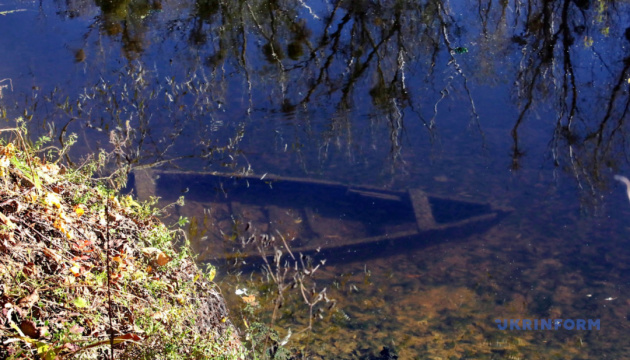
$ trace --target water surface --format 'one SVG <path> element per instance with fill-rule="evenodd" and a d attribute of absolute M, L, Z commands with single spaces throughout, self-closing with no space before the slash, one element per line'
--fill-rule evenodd
<path fill-rule="evenodd" d="M 480 2 L 412 1 L 129 1 L 51 2 L 8 1 L 0 5 L 0 28 L 2 109 L 9 121 L 19 116 L 27 117 L 33 135 L 50 134 L 55 141 L 67 143 L 74 132 L 79 137 L 69 156 L 74 163 L 99 149 L 118 150 L 112 162 L 137 168 L 160 164 L 160 170 L 249 174 L 259 179 L 265 174 L 394 191 L 420 189 L 432 195 L 512 209 L 508 215 L 488 228 L 426 240 L 428 245 L 374 256 L 327 263 L 318 270 L 317 284 L 339 303 L 317 321 L 309 342 L 300 335 L 292 337 L 294 345 L 312 344 L 305 351 L 322 358 L 360 358 L 389 346 L 405 359 L 616 359 L 628 357 L 629 272 L 628 251 L 630 205 L 621 184 L 612 180 L 615 174 L 629 174 L 627 152 L 630 20 L 627 2 L 579 1 Z M 172 180 L 170 195 L 186 195 L 187 205 L 172 212 L 195 220 L 197 229 L 188 229 L 201 261 L 217 261 L 226 254 L 209 249 L 231 239 L 234 219 L 243 224 L 286 214 L 285 222 L 268 223 L 265 231 L 301 232 L 309 214 L 287 212 L 297 198 L 278 192 L 273 195 L 281 204 L 261 203 L 259 210 L 212 205 L 219 191 Z M 380 220 L 394 227 L 410 213 L 403 206 L 373 218 L 340 216 L 311 237 L 333 239 L 391 231 L 373 225 Z M 493 320 L 508 318 L 601 319 L 600 331 L 499 331 Z M 296 332 L 306 324 L 304 307 L 288 304 L 280 319 L 282 337 L 289 326 Z M 227 275 L 228 267 L 220 269 L 224 291 L 234 301 L 234 317 L 241 316 L 234 290 L 248 281 Z M 334 199 L 310 211 L 315 217 L 348 206 Z M 202 221 L 210 213 L 228 221 L 221 224 Z M 245 192 L 239 195 L 243 204 L 255 202 Z"/>

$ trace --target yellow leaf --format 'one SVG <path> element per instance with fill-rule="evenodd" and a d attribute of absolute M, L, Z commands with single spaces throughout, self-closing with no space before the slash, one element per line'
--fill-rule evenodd
<path fill-rule="evenodd" d="M 127 195 L 124 199 L 127 206 L 130 207 L 141 207 L 141 205 L 134 200 L 133 199 L 130 195 Z"/>
<path fill-rule="evenodd" d="M 35 203 L 37 201 L 38 197 L 38 196 L 35 192 L 31 191 L 33 192 L 29 192 L 26 196 L 26 200 L 27 199 L 29 203 Z"/>
<path fill-rule="evenodd" d="M 256 299 L 255 295 L 251 295 L 247 296 L 243 296 L 242 298 L 245 303 L 249 305 L 251 305 L 255 307 L 259 305 Z"/>
<path fill-rule="evenodd" d="M 82 206 L 80 205 L 76 205 L 73 210 L 77 215 L 78 216 L 82 216 L 84 213 L 85 212 Z"/>
<path fill-rule="evenodd" d="M 113 205 L 114 208 L 118 208 L 120 207 L 120 203 L 117 197 L 113 195 L 112 194 L 109 198 L 109 199 Z"/>
<path fill-rule="evenodd" d="M 216 268 L 212 267 L 212 268 L 209 273 L 208 277 L 209 281 L 213 281 L 216 275 Z"/>
<path fill-rule="evenodd" d="M 41 358 L 45 360 L 54 360 L 56 357 L 56 355 L 49 345 L 43 342 L 36 341 L 35 343 L 37 347 L 37 351 L 40 357 Z"/>
<path fill-rule="evenodd" d="M 132 278 L 134 280 L 140 280 L 144 278 L 145 276 L 141 271 L 137 271 L 133 273 Z"/>
<path fill-rule="evenodd" d="M 62 233 L 67 235 L 67 231 L 64 226 L 64 222 L 63 219 L 56 219 L 53 224 L 53 227 L 57 229 Z"/>
<path fill-rule="evenodd" d="M 89 306 L 89 305 L 88 301 L 83 298 L 79 297 L 77 298 L 76 298 L 71 302 L 78 308 L 84 308 Z"/>
<path fill-rule="evenodd" d="M 0 147 L 0 155 L 5 156 L 9 158 L 13 157 L 13 156 L 15 153 L 15 148 L 13 144 L 11 143 L 10 143 L 3 147 Z"/>
<path fill-rule="evenodd" d="M 70 270 L 73 274 L 76 277 L 80 276 L 81 270 L 78 264 L 74 263 L 73 262 L 73 266 L 70 269 Z"/>
<path fill-rule="evenodd" d="M 55 208 L 60 208 L 61 206 L 61 201 L 60 197 L 56 194 L 52 193 L 48 193 L 46 197 L 45 202 L 47 205 L 57 207 Z"/>

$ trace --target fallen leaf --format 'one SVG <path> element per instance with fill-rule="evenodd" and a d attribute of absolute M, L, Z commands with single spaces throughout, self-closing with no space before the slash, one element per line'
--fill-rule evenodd
<path fill-rule="evenodd" d="M 81 216 L 85 213 L 84 206 L 82 205 L 76 205 L 73 209 L 76 214 L 80 217 Z"/>
<path fill-rule="evenodd" d="M 43 251 L 44 255 L 52 259 L 56 262 L 58 263 L 61 262 L 62 258 L 61 256 L 52 250 L 48 248 L 45 248 L 41 251 Z"/>
<path fill-rule="evenodd" d="M 156 248 L 145 248 L 141 250 L 145 256 L 150 257 L 156 262 L 158 266 L 163 266 L 170 262 L 171 258 L 169 257 L 160 250 Z"/>
<path fill-rule="evenodd" d="M 24 309 L 24 310 L 28 310 L 39 300 L 39 296 L 36 288 L 31 294 L 23 298 L 18 301 L 18 305 Z"/>
<path fill-rule="evenodd" d="M 13 231 L 8 232 L 5 230 L 0 230 L 0 240 L 7 240 L 10 242 L 8 243 L 14 244 L 14 235 Z"/>
<path fill-rule="evenodd" d="M 23 320 L 20 324 L 20 329 L 25 335 L 31 337 L 29 338 L 37 339 L 41 337 L 41 335 L 39 330 L 33 321 L 27 320 Z"/>
<path fill-rule="evenodd" d="M 242 298 L 245 303 L 249 305 L 251 305 L 255 307 L 259 305 L 259 304 L 256 300 L 256 299 L 255 295 L 251 295 L 247 296 L 243 296 Z"/>
<path fill-rule="evenodd" d="M 156 259 L 157 263 L 159 266 L 163 266 L 170 262 L 171 258 L 164 254 L 165 253 L 161 253 L 157 255 Z"/>
<path fill-rule="evenodd" d="M 76 334 L 82 334 L 85 329 L 85 328 L 75 324 L 69 330 L 71 333 Z"/>
<path fill-rule="evenodd" d="M 69 352 L 75 352 L 79 350 L 80 348 L 78 345 L 70 343 L 65 343 L 61 348 L 66 350 Z"/>
<path fill-rule="evenodd" d="M 73 257 L 72 261 L 78 262 L 79 261 L 85 261 L 90 259 L 90 257 L 86 255 L 81 255 L 83 256 L 77 256 Z"/>
<path fill-rule="evenodd" d="M 0 155 L 11 157 L 15 154 L 15 146 L 11 143 L 10 143 L 5 146 L 0 147 Z"/>
<path fill-rule="evenodd" d="M 71 302 L 78 308 L 84 308 L 88 306 L 88 302 L 84 299 L 79 297 L 77 298 L 76 298 Z"/>
<path fill-rule="evenodd" d="M 34 263 L 30 262 L 26 264 L 25 264 L 22 271 L 25 275 L 30 277 L 35 276 L 37 276 L 38 270 Z"/>
<path fill-rule="evenodd" d="M 12 199 L 3 203 L 2 204 L 3 212 L 4 214 L 15 213 L 21 213 L 24 207 L 20 202 L 14 199 Z"/>
<path fill-rule="evenodd" d="M 41 359 L 48 360 L 53 360 L 57 357 L 55 353 L 49 344 L 42 342 L 36 342 L 37 350 L 38 353 Z"/>
<path fill-rule="evenodd" d="M 16 225 L 6 216 L 4 214 L 0 212 L 0 223 L 5 226 L 12 230 L 15 229 Z"/>
<path fill-rule="evenodd" d="M 77 242 L 76 251 L 91 252 L 94 250 L 87 250 L 89 249 L 83 250 L 83 249 L 87 247 L 91 247 L 93 245 L 91 241 L 89 240 L 85 240 L 83 241 L 79 241 Z"/>
<path fill-rule="evenodd" d="M 44 201 L 45 201 L 46 204 L 50 206 L 53 206 L 58 209 L 61 207 L 61 199 L 57 194 L 53 193 L 48 193 Z"/>
<path fill-rule="evenodd" d="M 70 269 L 70 270 L 75 277 L 79 277 L 81 274 L 81 268 L 78 264 L 74 263 L 73 262 L 73 266 Z"/>

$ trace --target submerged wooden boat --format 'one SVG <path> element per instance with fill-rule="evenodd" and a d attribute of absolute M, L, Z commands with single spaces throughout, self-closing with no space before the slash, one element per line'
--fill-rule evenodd
<path fill-rule="evenodd" d="M 253 227 L 258 232 L 284 239 L 294 253 L 320 253 L 329 260 L 341 259 L 348 261 L 398 252 L 429 245 L 445 239 L 451 240 L 486 230 L 497 223 L 512 210 L 488 204 L 432 195 L 418 189 L 401 191 L 387 190 L 366 186 L 355 186 L 326 181 L 275 176 L 271 175 L 259 176 L 210 172 L 206 173 L 151 170 L 139 170 L 134 173 L 132 179 L 133 188 L 141 200 L 155 195 L 168 203 L 185 194 L 187 202 L 193 201 L 196 205 L 180 208 L 176 216 L 186 216 L 193 219 L 190 230 L 191 236 L 203 239 L 204 244 L 198 244 L 203 259 L 230 258 L 229 244 Z M 244 252 L 243 257 L 260 256 L 256 254 Z"/>

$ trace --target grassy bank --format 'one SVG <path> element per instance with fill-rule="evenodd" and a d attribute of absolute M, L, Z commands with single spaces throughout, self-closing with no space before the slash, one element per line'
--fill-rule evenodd
<path fill-rule="evenodd" d="M 94 174 L 99 162 L 91 159 L 73 169 L 56 160 L 62 157 L 64 150 L 45 146 L 44 142 L 27 143 L 22 129 L 3 130 L 4 140 L 0 140 L 0 358 L 18 359 L 25 358 L 53 359 L 58 358 L 182 359 L 190 358 L 239 359 L 247 357 L 235 329 L 230 322 L 222 295 L 213 282 L 213 272 L 199 269 L 185 243 L 174 246 L 180 237 L 177 229 L 169 229 L 157 219 L 158 212 L 149 204 L 140 204 L 130 197 L 119 195 L 105 184 L 107 179 L 96 180 Z"/>

